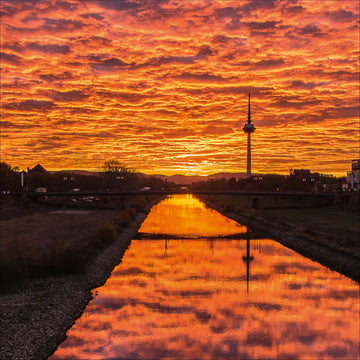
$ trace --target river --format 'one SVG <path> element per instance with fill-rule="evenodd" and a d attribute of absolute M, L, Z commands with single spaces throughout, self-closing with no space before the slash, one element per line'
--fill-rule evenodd
<path fill-rule="evenodd" d="M 359 358 L 359 287 L 357 283 L 306 258 L 270 239 L 253 239 L 247 229 L 207 207 L 191 195 L 175 195 L 164 200 L 154 207 L 140 228 L 138 238 L 132 241 L 121 262 L 114 270 L 104 286 L 94 290 L 94 297 L 83 314 L 68 332 L 68 336 L 50 359 L 82 359 L 250 359 L 343 359 L 354 360 Z"/>

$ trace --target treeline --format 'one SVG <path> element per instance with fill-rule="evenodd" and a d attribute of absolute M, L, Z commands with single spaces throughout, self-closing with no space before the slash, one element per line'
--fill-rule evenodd
<path fill-rule="evenodd" d="M 1 192 L 16 192 L 20 190 L 21 189 L 20 174 L 19 169 L 16 167 L 12 167 L 8 164 L 4 162 L 0 162 L 0 188 Z"/>
<path fill-rule="evenodd" d="M 268 175 L 257 175 L 247 178 L 237 180 L 234 178 L 227 180 L 225 178 L 196 182 L 189 186 L 190 190 L 198 191 L 213 190 L 234 190 L 248 192 L 257 191 L 274 192 L 316 192 L 341 191 L 343 182 L 345 178 L 339 178 L 332 176 L 318 174 L 320 175 L 305 177 L 294 175 L 282 175 L 270 174 Z"/>
<path fill-rule="evenodd" d="M 21 178 L 19 168 L 13 168 L 8 164 L 1 162 L 0 167 L 1 189 L 2 193 L 7 192 L 13 193 L 21 191 L 22 189 L 30 191 L 40 187 L 44 187 L 49 191 L 69 191 L 73 189 L 96 191 L 138 190 L 145 188 L 155 190 L 175 190 L 182 186 L 167 182 L 163 179 L 138 173 L 115 160 L 109 160 L 104 163 L 100 172 L 92 175 L 84 175 L 76 173 L 66 172 L 58 172 L 52 173 L 45 171 L 31 171 L 24 174 L 24 187 L 21 186 Z M 314 173 L 307 176 L 291 175 L 278 175 L 274 174 L 264 175 L 255 175 L 250 178 L 240 179 L 231 178 L 227 181 L 226 178 L 195 182 L 188 186 L 189 190 L 226 190 L 249 191 L 316 192 L 341 191 L 345 177 L 338 177 Z"/>
<path fill-rule="evenodd" d="M 12 193 L 21 191 L 22 189 L 30 191 L 40 188 L 45 188 L 49 191 L 69 191 L 73 189 L 77 189 L 89 191 L 106 190 L 112 191 L 121 190 L 137 190 L 146 187 L 156 190 L 161 190 L 164 186 L 164 181 L 160 178 L 142 175 L 122 165 L 114 159 L 104 163 L 101 172 L 94 174 L 85 175 L 76 173 L 62 171 L 53 173 L 46 171 L 32 171 L 23 173 L 24 182 L 23 187 L 21 181 L 21 173 L 18 168 L 14 167 L 4 162 L 0 162 L 1 193 L 7 192 Z"/>

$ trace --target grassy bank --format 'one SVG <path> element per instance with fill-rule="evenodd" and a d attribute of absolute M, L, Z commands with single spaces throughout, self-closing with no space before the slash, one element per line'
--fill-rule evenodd
<path fill-rule="evenodd" d="M 75 208 L 58 209 L 39 204 L 33 204 L 27 209 L 11 204 L 3 204 L 1 211 L 1 242 L 0 277 L 2 290 L 22 280 L 44 275 L 66 273 L 74 273 L 82 271 L 91 258 L 100 251 L 130 224 L 139 212 L 143 211 L 147 204 L 154 200 L 153 196 L 144 195 L 126 199 L 121 205 L 121 210 L 116 208 L 111 201 L 107 202 L 108 207 L 89 209 L 88 203 L 83 209 L 79 203 Z"/>
<path fill-rule="evenodd" d="M 276 225 L 289 228 L 290 227 L 301 236 L 320 243 L 323 245 L 360 258 L 360 246 L 359 242 L 360 234 L 360 217 L 359 212 L 350 211 L 341 207 L 337 204 L 321 204 L 310 198 L 296 201 L 287 199 L 265 199 L 261 209 L 252 209 L 252 198 L 244 196 L 213 195 L 205 197 L 207 200 L 217 205 L 225 211 L 245 216 L 251 219 L 262 219 Z"/>

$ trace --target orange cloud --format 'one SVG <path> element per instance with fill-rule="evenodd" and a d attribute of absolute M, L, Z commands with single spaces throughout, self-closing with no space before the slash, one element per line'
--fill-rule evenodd
<path fill-rule="evenodd" d="M 115 158 L 143 172 L 186 173 L 189 167 L 198 174 L 219 171 L 244 171 L 246 167 L 246 137 L 241 130 L 247 115 L 247 93 L 251 91 L 253 119 L 257 128 L 253 136 L 253 171 L 288 173 L 289 167 L 306 167 L 314 171 L 345 175 L 353 158 L 358 157 L 358 126 L 359 6 L 355 1 L 295 2 L 246 0 L 242 1 L 168 1 L 62 1 L 51 0 L 34 3 L 2 1 L 1 44 L 2 87 L 1 92 L 1 126 L 2 160 L 22 169 L 40 161 L 47 169 L 96 169 L 106 159 Z M 208 159 L 196 156 L 197 151 L 208 152 Z M 49 139 L 53 136 L 59 138 L 55 143 Z M 310 142 L 306 147 L 303 138 Z"/>

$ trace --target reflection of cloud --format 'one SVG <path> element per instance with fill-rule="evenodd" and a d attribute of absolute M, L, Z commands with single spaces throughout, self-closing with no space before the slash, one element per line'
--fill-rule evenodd
<path fill-rule="evenodd" d="M 248 307 L 254 307 L 260 310 L 271 311 L 275 310 L 276 311 L 281 311 L 283 308 L 283 306 L 279 304 L 264 302 L 250 302 L 245 306 Z"/>
<path fill-rule="evenodd" d="M 254 275 L 252 291 L 246 296 L 246 286 L 239 282 L 245 271 L 241 258 L 244 250 L 244 242 L 240 240 L 216 241 L 214 253 L 209 252 L 209 242 L 198 240 L 171 240 L 168 250 L 172 252 L 172 257 L 163 257 L 164 241 L 134 240 L 122 260 L 104 286 L 96 290 L 97 294 L 89 305 L 84 315 L 69 332 L 68 340 L 74 335 L 76 339 L 58 350 L 58 354 L 74 354 L 73 358 L 85 359 L 99 350 L 101 358 L 114 359 L 119 358 L 254 358 L 254 350 L 259 358 L 282 359 L 310 358 L 315 356 L 356 358 L 358 338 L 354 331 L 358 326 L 358 307 L 357 286 L 351 281 L 318 265 L 313 269 L 313 262 L 271 240 L 262 240 L 262 253 L 257 255 L 252 270 Z M 290 268 L 295 264 L 296 276 L 274 272 L 274 262 L 284 268 L 287 263 Z M 156 277 L 150 278 L 143 275 L 150 269 L 156 273 Z M 287 284 L 296 284 L 297 290 L 290 290 Z M 212 296 L 204 298 L 202 288 Z M 138 286 L 146 281 L 147 287 Z M 343 292 L 347 300 L 339 296 Z M 317 297 L 307 297 L 310 293 Z M 327 348 L 322 344 L 332 344 Z"/>
<path fill-rule="evenodd" d="M 146 287 L 148 283 L 145 280 L 141 279 L 133 279 L 128 283 L 133 286 L 137 286 L 142 288 Z"/>
<path fill-rule="evenodd" d="M 326 349 L 321 352 L 321 356 L 322 355 L 336 359 L 344 359 L 348 357 L 349 353 L 348 347 L 346 346 L 328 346 L 330 347 L 326 347 Z"/>
<path fill-rule="evenodd" d="M 293 264 L 283 263 L 272 264 L 272 270 L 274 273 L 283 274 L 296 274 L 296 269 L 291 265 Z"/>
<path fill-rule="evenodd" d="M 174 313 L 177 314 L 181 314 L 190 313 L 194 311 L 193 307 L 189 306 L 187 306 L 165 305 L 158 302 L 142 302 L 140 303 L 150 309 L 157 311 L 161 313 L 170 314 Z"/>
<path fill-rule="evenodd" d="M 245 343 L 246 345 L 253 346 L 272 347 L 273 343 L 273 339 L 271 334 L 265 331 L 262 330 L 249 332 L 248 331 L 247 336 Z"/>
<path fill-rule="evenodd" d="M 358 289 L 345 289 L 340 291 L 338 290 L 331 290 L 327 292 L 327 293 L 323 295 L 325 298 L 329 298 L 338 300 L 353 299 L 358 299 L 359 301 L 360 295 Z"/>
<path fill-rule="evenodd" d="M 199 297 L 208 297 L 215 293 L 218 290 L 216 289 L 207 290 L 203 289 L 198 289 L 178 290 L 164 290 L 162 289 L 158 291 L 162 293 L 162 294 L 167 295 L 185 297 L 190 297 L 194 296 Z"/>
<path fill-rule="evenodd" d="M 82 325 L 83 327 L 89 331 L 93 331 L 95 332 L 99 331 L 112 329 L 112 323 L 109 321 L 97 321 L 91 320 L 93 321 L 85 321 Z"/>
<path fill-rule="evenodd" d="M 151 272 L 148 272 L 138 267 L 131 267 L 129 268 L 117 268 L 114 273 L 117 276 L 126 276 L 143 275 L 154 276 L 155 273 Z"/>
<path fill-rule="evenodd" d="M 243 359 L 250 359 L 251 357 L 248 352 L 247 352 L 242 349 L 238 339 L 232 338 L 228 338 L 221 343 L 219 343 L 215 344 L 214 348 L 212 350 L 212 358 L 222 358 Z"/>
<path fill-rule="evenodd" d="M 201 324 L 207 324 L 211 318 L 211 314 L 206 311 L 202 310 L 203 311 L 196 311 L 195 314 L 196 317 Z"/>
<path fill-rule="evenodd" d="M 76 336 L 71 336 L 63 343 L 62 347 L 65 348 L 81 347 L 85 345 L 86 344 L 86 340 L 83 338 Z"/>
<path fill-rule="evenodd" d="M 309 345 L 314 343 L 317 340 L 318 336 L 317 334 L 312 334 L 308 335 L 299 335 L 297 340 L 303 344 Z"/>

